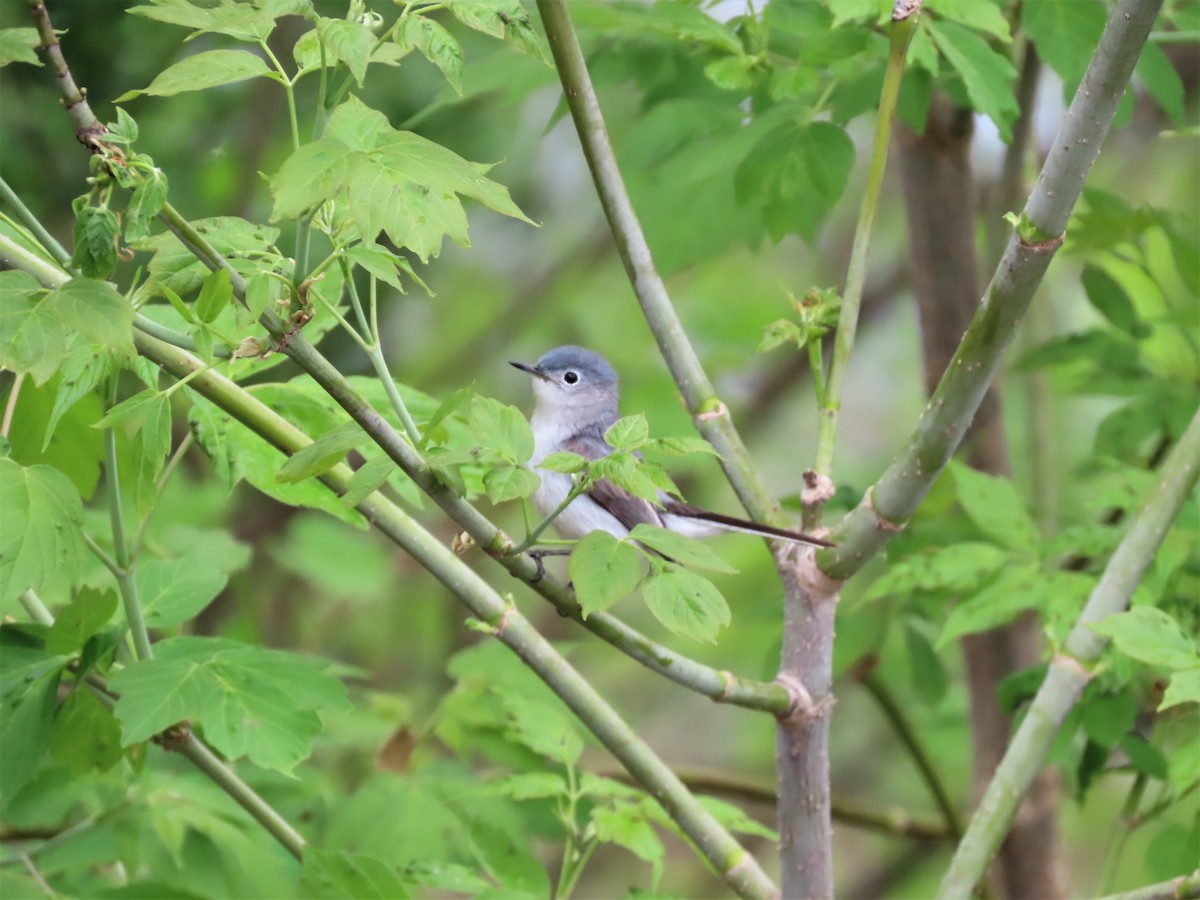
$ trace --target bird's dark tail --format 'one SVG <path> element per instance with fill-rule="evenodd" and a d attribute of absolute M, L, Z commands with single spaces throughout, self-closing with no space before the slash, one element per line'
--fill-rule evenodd
<path fill-rule="evenodd" d="M 711 512 L 677 501 L 664 502 L 664 510 L 670 514 L 706 522 L 723 529 L 805 545 L 830 548 L 836 545 L 824 539 L 789 530 Z"/>

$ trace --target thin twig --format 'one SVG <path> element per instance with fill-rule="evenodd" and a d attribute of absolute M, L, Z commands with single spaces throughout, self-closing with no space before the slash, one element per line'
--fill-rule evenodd
<path fill-rule="evenodd" d="M 17 402 L 25 377 L 26 372 L 18 372 L 15 377 L 8 397 L 6 402 L 2 420 L 0 420 L 0 437 L 8 439 Z"/>

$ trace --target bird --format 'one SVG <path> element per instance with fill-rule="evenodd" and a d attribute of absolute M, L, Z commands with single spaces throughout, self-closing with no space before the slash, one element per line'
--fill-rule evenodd
<path fill-rule="evenodd" d="M 593 461 L 615 452 L 605 439 L 606 432 L 619 418 L 619 378 L 611 364 L 600 353 L 575 345 L 564 345 L 548 351 L 533 364 L 513 361 L 509 364 L 531 376 L 535 405 L 530 421 L 535 447 L 528 464 L 534 468 L 553 452 L 568 451 Z M 656 525 L 697 539 L 731 531 L 818 548 L 835 546 L 822 538 L 700 509 L 666 492 L 660 492 L 657 505 L 626 490 L 603 477 L 561 511 L 551 524 L 564 539 L 581 539 L 598 529 L 624 540 L 638 524 Z M 575 485 L 570 475 L 543 469 L 532 501 L 542 516 L 550 516 L 562 503 Z"/>

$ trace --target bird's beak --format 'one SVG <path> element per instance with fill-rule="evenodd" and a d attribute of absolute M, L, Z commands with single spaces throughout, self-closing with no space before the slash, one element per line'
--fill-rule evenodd
<path fill-rule="evenodd" d="M 510 365 L 535 377 L 543 380 L 550 381 L 551 379 L 535 366 L 516 361 L 510 361 Z"/>

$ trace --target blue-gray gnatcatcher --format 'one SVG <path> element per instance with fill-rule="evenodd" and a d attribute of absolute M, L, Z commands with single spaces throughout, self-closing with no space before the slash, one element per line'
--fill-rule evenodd
<path fill-rule="evenodd" d="M 536 406 L 530 421 L 536 446 L 529 466 L 536 467 L 548 454 L 567 450 L 590 460 L 610 455 L 614 450 L 603 438 L 608 429 L 618 418 L 619 387 L 617 373 L 600 354 L 571 344 L 548 351 L 533 365 L 514 361 L 509 364 L 532 375 Z M 830 542 L 804 534 L 701 510 L 663 492 L 657 505 L 628 492 L 604 478 L 569 504 L 552 522 L 555 529 L 563 538 L 578 539 L 595 530 L 604 530 L 619 538 L 626 538 L 640 522 L 665 528 L 693 537 L 706 537 L 726 531 L 736 531 L 795 543 L 828 547 Z M 549 516 L 566 498 L 573 486 L 570 475 L 544 470 L 539 473 L 542 481 L 532 499 L 542 516 Z"/>

